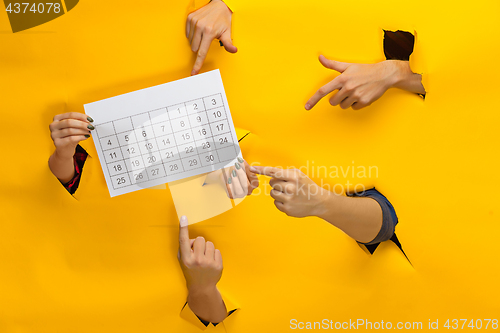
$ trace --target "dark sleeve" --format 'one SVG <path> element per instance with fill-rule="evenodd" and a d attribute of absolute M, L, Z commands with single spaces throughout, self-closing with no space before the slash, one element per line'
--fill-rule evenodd
<path fill-rule="evenodd" d="M 398 219 L 394 208 L 387 198 L 374 188 L 361 192 L 347 195 L 353 197 L 366 197 L 374 199 L 380 206 L 382 210 L 382 225 L 380 230 L 376 237 L 371 241 L 367 243 L 362 243 L 360 244 L 371 245 L 378 244 L 378 243 L 389 240 L 394 234 Z"/>
<path fill-rule="evenodd" d="M 395 31 L 390 31 L 384 30 L 384 39 L 383 43 L 384 53 L 387 60 L 396 60 L 409 61 L 410 56 L 413 52 L 414 48 L 415 38 L 413 34 L 409 32 L 399 30 Z M 425 94 L 417 94 L 424 99 L 425 99 Z"/>
<path fill-rule="evenodd" d="M 88 154 L 80 145 L 77 145 L 74 156 L 73 155 L 74 162 L 75 174 L 73 178 L 68 182 L 62 185 L 67 189 L 70 194 L 74 194 L 78 188 L 83 170 L 83 167 L 87 158 Z"/>
<path fill-rule="evenodd" d="M 196 316 L 205 327 L 209 327 L 207 326 L 211 323 L 208 321 L 206 321 L 202 319 L 195 314 Z M 230 316 L 230 315 L 236 311 L 236 309 L 234 309 L 229 311 L 226 318 Z M 215 326 L 216 326 L 220 323 L 212 323 L 214 327 Z M 186 306 L 187 302 L 186 302 L 184 306 Z"/>
<path fill-rule="evenodd" d="M 414 42 L 415 40 L 414 35 L 409 32 L 399 30 L 397 31 L 390 31 L 384 30 L 384 40 L 383 44 L 384 48 L 384 53 L 387 60 L 398 60 L 409 61 L 410 55 L 412 54 L 414 47 Z"/>

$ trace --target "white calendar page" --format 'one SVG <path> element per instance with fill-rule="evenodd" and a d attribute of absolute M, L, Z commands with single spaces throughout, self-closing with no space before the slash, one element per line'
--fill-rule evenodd
<path fill-rule="evenodd" d="M 205 173 L 233 165 L 241 154 L 219 69 L 210 72 L 84 105 L 85 111 L 94 121 L 93 139 L 111 197 Z"/>

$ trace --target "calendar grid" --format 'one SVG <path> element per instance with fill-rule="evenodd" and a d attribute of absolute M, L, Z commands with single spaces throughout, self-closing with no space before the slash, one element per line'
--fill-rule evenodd
<path fill-rule="evenodd" d="M 237 141 L 231 131 L 227 110 L 221 93 L 204 96 L 184 102 L 139 113 L 126 117 L 120 117 L 111 121 L 96 125 L 98 143 L 104 155 L 104 161 L 112 180 L 112 188 L 116 190 L 125 187 L 162 178 L 168 178 L 179 173 L 194 171 L 214 165 L 220 165 L 235 158 L 236 151 L 233 147 Z"/>

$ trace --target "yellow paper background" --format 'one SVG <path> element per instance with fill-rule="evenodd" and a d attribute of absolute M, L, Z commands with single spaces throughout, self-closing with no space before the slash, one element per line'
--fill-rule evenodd
<path fill-rule="evenodd" d="M 331 166 L 378 166 L 378 177 L 362 180 L 367 186 L 375 185 L 395 206 L 400 222 L 396 230 L 413 268 L 392 242 L 382 244 L 372 257 L 365 254 L 352 239 L 318 218 L 292 219 L 276 210 L 270 197 L 263 194 L 250 197 L 229 212 L 190 227 L 191 236 L 205 236 L 222 251 L 225 270 L 219 288 L 242 308 L 224 322 L 229 332 L 287 332 L 290 319 L 305 321 L 362 319 L 394 322 L 440 320 L 441 325 L 447 318 L 494 318 L 499 315 L 498 184 L 498 89 L 499 1 L 417 2 L 376 1 L 343 2 L 321 1 L 293 2 L 239 1 L 233 19 L 233 41 L 240 51 L 232 56 L 214 42 L 203 71 L 220 68 L 235 124 L 252 132 L 252 141 L 241 145 L 246 160 L 264 165 L 299 166 L 310 164 Z M 92 157 L 87 162 L 76 201 L 50 173 L 46 162 L 53 149 L 48 126 L 55 114 L 71 111 L 84 112 L 82 104 L 189 76 L 194 59 L 184 34 L 186 3 L 169 1 L 104 1 L 86 0 L 60 18 L 24 32 L 12 34 L 5 12 L 0 13 L 0 74 L 2 129 L 0 133 L 1 164 L 0 283 L 0 332 L 195 332 L 199 329 L 179 317 L 187 293 L 177 259 L 178 221 L 169 191 L 144 190 L 110 199 L 91 139 L 83 144 Z M 359 111 L 335 109 L 325 100 L 309 112 L 302 107 L 314 91 L 336 76 L 317 61 L 319 53 L 341 61 L 372 62 L 383 60 L 383 29 L 402 29 L 417 32 L 417 43 L 411 60 L 413 68 L 426 75 L 427 100 L 393 89 L 370 107 Z M 352 178 L 328 179 L 333 184 Z"/>

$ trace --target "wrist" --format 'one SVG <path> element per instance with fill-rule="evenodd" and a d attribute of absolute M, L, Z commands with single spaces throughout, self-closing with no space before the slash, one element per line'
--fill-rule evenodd
<path fill-rule="evenodd" d="M 56 148 L 56 149 L 52 156 L 58 162 L 66 162 L 70 160 L 72 161 L 76 149 L 63 151 L 61 150 Z"/>
<path fill-rule="evenodd" d="M 328 216 L 332 208 L 332 207 L 336 202 L 338 195 L 332 192 L 323 189 L 321 193 L 319 194 L 318 195 L 318 201 L 314 209 L 312 216 L 316 216 L 325 219 L 325 216 Z"/>
<path fill-rule="evenodd" d="M 215 284 L 211 285 L 201 285 L 191 284 L 189 285 L 188 286 L 188 295 L 192 297 L 209 297 L 213 295 L 219 293 Z"/>
<path fill-rule="evenodd" d="M 403 87 L 413 73 L 410 68 L 408 61 L 398 60 L 385 60 L 389 65 L 393 67 L 392 71 L 393 73 L 389 80 L 389 88 L 399 88 Z"/>

